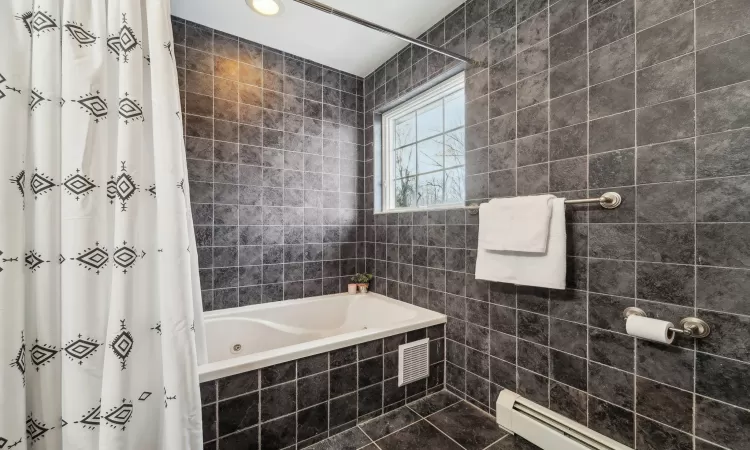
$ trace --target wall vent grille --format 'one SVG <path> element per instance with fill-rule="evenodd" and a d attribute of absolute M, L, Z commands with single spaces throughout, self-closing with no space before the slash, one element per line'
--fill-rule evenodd
<path fill-rule="evenodd" d="M 429 377 L 429 339 L 423 339 L 421 340 L 399 346 L 399 374 L 398 385 L 400 386 Z"/>

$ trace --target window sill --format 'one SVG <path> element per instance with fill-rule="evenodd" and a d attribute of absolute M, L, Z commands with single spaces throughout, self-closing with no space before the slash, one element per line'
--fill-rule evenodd
<path fill-rule="evenodd" d="M 469 206 L 462 204 L 450 204 L 448 205 L 438 205 L 431 207 L 427 208 L 412 208 L 396 209 L 380 211 L 373 211 L 373 215 L 381 215 L 397 213 L 412 213 L 417 212 L 440 211 L 461 209 L 465 209 Z"/>

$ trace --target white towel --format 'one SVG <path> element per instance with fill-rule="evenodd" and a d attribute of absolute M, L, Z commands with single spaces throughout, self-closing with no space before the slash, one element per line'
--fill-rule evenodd
<path fill-rule="evenodd" d="M 475 274 L 476 278 L 486 280 L 522 285 L 544 287 L 554 289 L 564 289 L 566 274 L 566 248 L 565 213 L 564 198 L 552 200 L 552 215 L 546 254 L 497 251 L 488 250 L 479 243 Z"/>
<path fill-rule="evenodd" d="M 487 203 L 481 204 L 479 212 L 479 244 L 489 250 L 542 253 L 546 253 L 550 229 L 550 221 L 552 213 L 552 202 L 556 197 L 552 195 L 539 195 L 534 196 L 494 199 Z"/>

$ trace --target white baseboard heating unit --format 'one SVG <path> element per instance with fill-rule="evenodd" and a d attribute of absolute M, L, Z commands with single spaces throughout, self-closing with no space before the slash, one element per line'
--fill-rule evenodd
<path fill-rule="evenodd" d="M 499 393 L 496 405 L 498 425 L 511 433 L 516 434 L 545 450 L 633 450 L 628 447 L 565 417 L 535 403 L 509 390 L 504 390 Z"/>

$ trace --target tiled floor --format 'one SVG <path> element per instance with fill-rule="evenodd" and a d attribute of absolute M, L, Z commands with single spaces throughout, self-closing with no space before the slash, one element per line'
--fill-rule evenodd
<path fill-rule="evenodd" d="M 509 435 L 497 426 L 493 417 L 486 414 L 447 391 L 442 391 L 433 395 L 416 401 L 382 416 L 363 423 L 356 427 L 311 446 L 308 450 L 411 450 L 415 449 L 440 450 L 542 450 L 517 436 Z"/>

